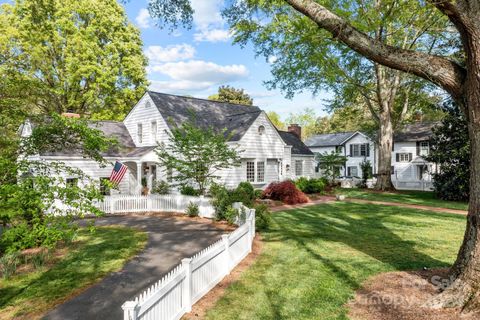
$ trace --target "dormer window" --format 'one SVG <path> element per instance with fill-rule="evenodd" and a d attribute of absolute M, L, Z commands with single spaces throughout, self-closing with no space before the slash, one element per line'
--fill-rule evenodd
<path fill-rule="evenodd" d="M 262 125 L 258 127 L 258 133 L 259 135 L 263 135 L 265 131 L 265 127 Z"/>

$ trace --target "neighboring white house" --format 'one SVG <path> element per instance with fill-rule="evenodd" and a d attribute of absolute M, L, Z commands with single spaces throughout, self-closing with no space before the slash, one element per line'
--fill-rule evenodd
<path fill-rule="evenodd" d="M 315 135 L 306 139 L 305 143 L 314 154 L 319 154 L 330 153 L 334 151 L 347 157 L 346 165 L 338 168 L 340 176 L 351 177 L 362 177 L 362 170 L 359 164 L 365 160 L 369 160 L 372 167 L 372 172 L 376 174 L 376 169 L 377 165 L 375 143 L 368 137 L 362 133 L 357 131 L 358 132 L 346 132 Z M 321 172 L 320 171 L 317 165 L 317 172 Z"/>
<path fill-rule="evenodd" d="M 430 139 L 432 132 L 432 128 L 438 123 L 432 122 L 421 122 L 410 124 L 403 127 L 398 133 L 394 135 L 394 141 L 392 155 L 392 179 L 395 183 L 396 180 L 401 181 L 431 181 L 433 172 L 437 170 L 436 164 L 427 161 L 423 158 L 428 155 L 430 151 Z"/>
<path fill-rule="evenodd" d="M 436 122 L 419 122 L 403 126 L 394 136 L 394 141 L 392 151 L 392 181 L 397 188 L 428 190 L 432 187 L 432 174 L 438 169 L 436 164 L 428 162 L 423 158 L 430 153 L 430 138 L 432 134 L 432 128 L 439 123 Z M 360 164 L 364 159 L 368 160 L 372 163 L 373 174 L 377 173 L 378 163 L 378 150 L 375 142 L 367 136 L 359 132 L 344 132 L 340 133 L 336 133 L 316 135 L 307 139 L 305 143 L 315 154 L 336 151 L 347 157 L 347 162 L 345 167 L 340 168 L 339 176 L 354 177 L 361 177 L 362 174 Z"/>
<path fill-rule="evenodd" d="M 69 166 L 79 168 L 92 178 L 100 180 L 109 178 L 114 162 L 118 160 L 128 166 L 128 171 L 119 186 L 119 190 L 112 190 L 113 193 L 138 194 L 142 188 L 142 179 L 145 179 L 150 190 L 154 180 L 172 181 L 172 173 L 158 166 L 158 159 L 154 150 L 158 143 L 168 143 L 171 128 L 194 117 L 196 125 L 203 128 L 212 127 L 225 130 L 230 139 L 227 143 L 241 151 L 241 165 L 219 172 L 220 182 L 229 187 L 234 187 L 243 181 L 249 181 L 257 188 L 263 188 L 271 182 L 314 175 L 314 155 L 303 143 L 300 139 L 301 128 L 295 125 L 289 126 L 289 132 L 280 131 L 275 128 L 264 111 L 254 106 L 248 106 L 166 94 L 148 91 L 137 103 L 123 121 L 92 121 L 91 126 L 100 129 L 106 136 L 118 138 L 118 146 L 111 149 L 103 155 L 112 164 L 102 168 L 94 161 L 85 159 L 74 150 L 64 150 L 59 152 L 42 154 L 36 157 L 48 161 L 60 161 Z M 31 125 L 27 122 L 20 128 L 21 136 L 28 136 L 32 131 Z M 73 181 L 76 177 L 64 177 Z"/>

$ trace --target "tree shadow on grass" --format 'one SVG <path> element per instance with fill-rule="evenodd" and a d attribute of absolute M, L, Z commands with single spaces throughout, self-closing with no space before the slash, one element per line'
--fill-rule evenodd
<path fill-rule="evenodd" d="M 394 231 L 385 225 L 387 218 L 390 225 L 404 223 L 400 220 L 395 222 L 395 208 L 351 203 L 347 204 L 326 204 L 278 213 L 275 219 L 276 223 L 266 241 L 293 241 L 315 259 L 319 261 L 336 275 L 351 288 L 358 288 L 360 284 L 342 268 L 341 264 L 335 262 L 336 258 L 331 259 L 321 253 L 321 249 L 315 246 L 315 241 L 322 240 L 334 243 L 342 243 L 379 261 L 397 270 L 406 270 L 436 267 L 436 268 L 449 267 L 448 263 L 439 260 L 421 252 L 416 249 L 418 242 L 402 239 Z M 421 215 L 429 213 L 418 213 Z"/>

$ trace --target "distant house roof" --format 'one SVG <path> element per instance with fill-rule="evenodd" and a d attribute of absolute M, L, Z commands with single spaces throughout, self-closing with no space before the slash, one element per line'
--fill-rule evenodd
<path fill-rule="evenodd" d="M 394 135 L 394 142 L 409 142 L 429 140 L 432 134 L 432 128 L 440 123 L 438 122 L 420 122 L 416 123 L 410 124 L 404 126 L 400 129 Z"/>
<path fill-rule="evenodd" d="M 280 131 L 279 129 L 278 133 L 279 132 L 280 136 L 284 142 L 288 145 L 292 146 L 292 154 L 303 155 L 314 155 L 312 151 L 293 133 L 285 131 Z"/>
<path fill-rule="evenodd" d="M 341 132 L 339 133 L 332 133 L 315 135 L 310 137 L 306 139 L 305 144 L 309 147 L 322 147 L 335 146 L 342 145 L 346 141 L 355 135 L 358 132 Z"/>
<path fill-rule="evenodd" d="M 196 98 L 180 96 L 148 91 L 149 94 L 157 108 L 165 119 L 170 128 L 178 125 L 193 118 L 198 126 L 202 128 L 208 128 L 212 127 L 221 130 L 225 129 L 227 135 L 230 135 L 230 141 L 239 141 L 262 111 L 258 107 L 200 99 Z"/>

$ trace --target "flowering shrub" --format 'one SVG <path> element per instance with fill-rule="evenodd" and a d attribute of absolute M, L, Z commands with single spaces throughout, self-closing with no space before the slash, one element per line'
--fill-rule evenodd
<path fill-rule="evenodd" d="M 298 189 L 292 181 L 285 181 L 281 182 L 273 182 L 264 190 L 263 194 L 263 198 L 281 201 L 287 204 L 292 204 L 305 203 L 309 201 L 308 197 L 302 192 Z"/>

